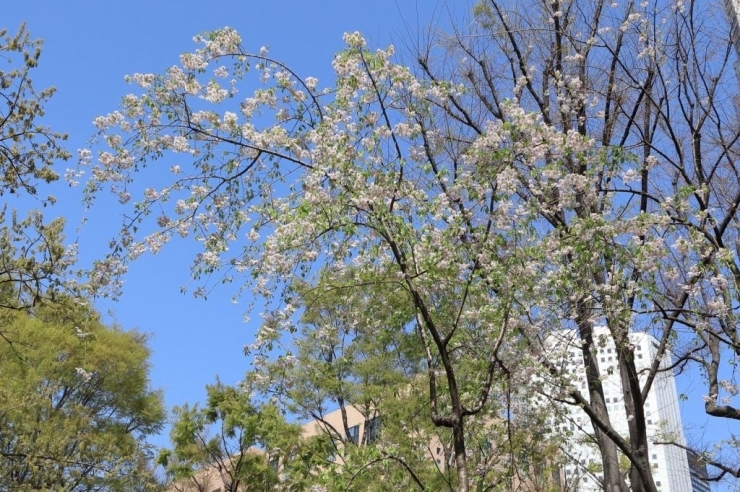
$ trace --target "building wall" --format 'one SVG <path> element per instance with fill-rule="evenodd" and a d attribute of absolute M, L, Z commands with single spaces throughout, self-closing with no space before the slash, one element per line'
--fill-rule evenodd
<path fill-rule="evenodd" d="M 688 452 L 688 458 L 689 466 L 691 473 L 692 492 L 710 492 L 711 488 L 707 480 L 708 474 L 706 465 L 695 452 Z"/>
<path fill-rule="evenodd" d="M 226 483 L 230 481 L 227 474 L 222 475 L 218 467 L 214 465 L 195 472 L 192 478 L 179 480 L 171 484 L 166 488 L 167 492 L 235 492 L 235 488 L 239 492 L 251 490 L 248 484 L 240 483 L 238 487 L 231 487 Z M 256 448 L 251 448 L 246 452 L 253 456 L 259 455 L 267 461 L 268 458 L 263 450 Z M 223 459 L 222 463 L 224 471 L 231 465 L 232 459 L 236 461 L 239 456 L 233 456 Z"/>
<path fill-rule="evenodd" d="M 225 484 L 219 472 L 215 467 L 204 469 L 195 473 L 192 479 L 178 481 L 174 483 L 167 488 L 168 492 L 226 492 L 230 490 Z M 239 490 L 247 490 L 243 487 L 240 487 Z"/>
<path fill-rule="evenodd" d="M 303 426 L 303 434 L 304 438 L 327 433 L 337 438 L 346 438 L 345 433 L 341 408 L 328 413 L 322 417 L 323 422 L 319 420 L 309 422 Z M 372 432 L 366 436 L 365 431 L 365 425 L 375 418 L 378 426 L 373 431 L 380 431 L 382 427 L 382 421 L 380 416 L 371 417 L 367 423 L 365 416 L 352 405 L 347 405 L 345 409 L 347 421 L 347 425 L 352 435 L 356 437 L 355 443 L 371 444 L 376 436 Z M 443 470 L 445 468 L 444 457 L 438 442 L 434 437 L 429 447 L 430 453 L 430 459 L 436 460 Z M 368 442 L 364 442 L 366 438 Z"/>
<path fill-rule="evenodd" d="M 736 58 L 734 64 L 734 68 L 737 76 L 740 78 L 740 28 L 739 23 L 740 15 L 740 0 L 723 0 L 726 17 L 731 29 L 730 34 L 735 50 Z"/>
<path fill-rule="evenodd" d="M 304 437 L 310 437 L 332 431 L 329 429 L 334 429 L 343 436 L 344 434 L 344 427 L 341 410 L 337 409 L 323 416 L 324 423 L 318 420 L 311 421 L 303 426 L 303 433 Z M 359 433 L 360 437 L 364 431 L 365 416 L 353 406 L 346 406 L 347 421 L 348 427 L 358 426 Z"/>

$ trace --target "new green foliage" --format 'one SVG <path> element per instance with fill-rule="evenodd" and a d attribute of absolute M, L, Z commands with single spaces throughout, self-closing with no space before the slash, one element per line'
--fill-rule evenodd
<path fill-rule="evenodd" d="M 78 301 L 64 298 L 53 304 L 41 304 L 29 312 L 7 309 L 0 310 L 0 317 L 6 342 L 0 346 L 0 488 L 7 490 L 48 490 L 71 491 L 144 489 L 155 484 L 147 464 L 148 449 L 143 438 L 160 430 L 164 419 L 164 412 L 161 393 L 149 389 L 149 354 L 144 334 L 104 326 L 96 313 Z"/>
<path fill-rule="evenodd" d="M 37 187 L 39 182 L 48 183 L 59 178 L 53 168 L 57 161 L 66 160 L 70 155 L 61 145 L 67 137 L 43 125 L 44 105 L 54 93 L 54 88 L 39 90 L 34 87 L 31 76 L 40 59 L 42 44 L 41 40 L 32 40 L 26 27 L 22 25 L 15 34 L 9 34 L 6 29 L 0 30 L 0 196 L 14 200 L 23 193 L 33 196 L 37 203 L 54 204 L 54 196 L 41 197 Z M 42 297 L 51 297 L 62 285 L 61 274 L 74 262 L 74 254 L 63 246 L 63 218 L 45 223 L 41 212 L 36 210 L 29 212 L 26 218 L 20 217 L 4 203 L 0 208 L 0 285 L 8 285 L 16 294 L 11 298 L 3 297 L 2 306 L 22 307 L 34 304 Z"/>
<path fill-rule="evenodd" d="M 239 388 L 224 385 L 219 382 L 207 387 L 207 399 L 204 405 L 185 405 L 174 409 L 175 421 L 170 433 L 172 448 L 160 451 L 158 462 L 165 469 L 172 491 L 210 491 L 221 486 L 227 491 L 243 490 L 245 486 L 255 490 L 271 490 L 281 484 L 281 490 L 305 490 L 307 474 L 317 453 L 309 450 L 317 445 L 316 440 L 301 440 L 301 426 L 288 423 L 278 408 L 272 404 L 260 404 L 253 401 L 248 393 Z"/>

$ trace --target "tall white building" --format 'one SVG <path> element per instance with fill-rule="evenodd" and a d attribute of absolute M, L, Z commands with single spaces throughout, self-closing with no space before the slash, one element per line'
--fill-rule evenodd
<path fill-rule="evenodd" d="M 736 53 L 736 60 L 734 64 L 734 68 L 737 76 L 740 80 L 740 30 L 739 26 L 740 12 L 740 0 L 724 0 L 724 6 L 725 14 L 731 29 L 731 37 Z"/>
<path fill-rule="evenodd" d="M 671 370 L 658 373 L 644 405 L 648 435 L 650 439 L 649 452 L 653 475 L 658 490 L 664 492 L 692 492 L 691 477 L 686 452 L 676 446 L 651 444 L 655 436 L 668 436 L 678 443 L 685 444 L 674 375 Z M 565 467 L 565 479 L 572 484 L 577 484 L 578 491 L 597 491 L 602 490 L 597 481 L 600 476 L 600 457 L 597 446 L 588 437 L 594 433 L 588 416 L 578 407 L 565 405 L 563 410 L 565 417 L 562 428 L 573 433 L 566 451 L 571 456 L 571 463 Z M 596 328 L 594 338 L 598 347 L 598 359 L 609 416 L 614 429 L 626 438 L 630 436 L 624 407 L 621 381 L 616 361 L 617 357 L 614 343 L 606 328 Z M 550 342 L 553 349 L 552 353 L 562 357 L 562 366 L 572 377 L 573 384 L 586 393 L 586 380 L 579 341 L 576 332 L 567 330 L 553 335 Z M 652 336 L 644 333 L 632 333 L 629 340 L 634 347 L 636 371 L 646 370 L 655 358 L 657 342 Z M 664 368 L 669 365 L 671 357 L 669 352 L 660 364 Z"/>

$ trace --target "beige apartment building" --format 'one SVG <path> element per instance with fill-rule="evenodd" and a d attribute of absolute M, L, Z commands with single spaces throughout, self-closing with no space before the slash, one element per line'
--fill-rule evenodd
<path fill-rule="evenodd" d="M 345 440 L 361 446 L 372 445 L 379 439 L 382 428 L 382 420 L 380 416 L 368 417 L 354 406 L 348 405 L 343 409 L 337 409 L 325 415 L 320 419 L 303 424 L 303 434 L 304 438 L 325 434 L 332 436 L 340 450 Z M 508 492 L 565 492 L 573 489 L 567 485 L 562 469 L 545 466 L 532 465 L 528 472 L 512 479 L 510 483 L 502 489 Z M 248 485 L 235 488 L 229 486 L 228 471 L 214 466 L 203 470 L 186 482 L 173 484 L 168 490 L 175 492 L 230 492 L 251 490 Z M 425 450 L 428 459 L 435 462 L 440 471 L 444 472 L 451 463 L 449 452 L 436 436 L 431 436 Z M 255 449 L 250 451 L 262 455 L 265 460 L 274 462 L 276 468 L 280 466 L 277 456 L 272 457 L 263 450 Z M 329 459 L 337 463 L 342 463 L 341 452 Z"/>
<path fill-rule="evenodd" d="M 346 406 L 345 410 L 347 425 L 347 430 L 344 429 L 342 410 L 338 409 L 327 414 L 320 420 L 315 420 L 303 425 L 303 437 L 309 437 L 322 434 L 328 434 L 335 437 L 335 441 L 340 442 L 346 436 L 347 440 L 357 445 L 372 445 L 379 439 L 382 426 L 382 417 L 376 416 L 367 419 L 363 413 L 353 406 Z M 431 436 L 429 444 L 426 448 L 427 458 L 436 462 L 439 468 L 444 471 L 448 465 L 444 447 L 436 436 Z M 341 457 L 336 457 L 337 462 L 341 462 Z"/>
<path fill-rule="evenodd" d="M 346 436 L 347 440 L 357 445 L 361 444 L 366 445 L 372 444 L 379 438 L 381 425 L 381 420 L 379 416 L 368 419 L 355 406 L 345 406 L 344 413 L 346 417 L 348 431 L 345 432 L 342 410 L 338 409 L 327 414 L 320 420 L 314 420 L 308 423 L 303 426 L 303 435 L 305 438 L 323 434 L 328 434 L 332 436 L 337 440 L 341 440 Z"/>
<path fill-rule="evenodd" d="M 229 487 L 225 484 L 225 480 L 219 470 L 215 467 L 209 467 L 196 473 L 193 478 L 185 480 L 180 480 L 167 487 L 168 492 L 225 492 L 229 491 Z M 248 490 L 245 488 L 240 488 L 240 490 Z"/>
<path fill-rule="evenodd" d="M 246 485 L 242 484 L 236 485 L 232 479 L 228 467 L 236 468 L 236 461 L 242 457 L 234 456 L 226 459 L 222 465 L 213 465 L 196 472 L 191 478 L 179 480 L 171 484 L 167 488 L 167 492 L 237 492 L 248 491 L 251 489 Z M 248 451 L 254 455 L 268 459 L 264 451 L 255 448 Z"/>

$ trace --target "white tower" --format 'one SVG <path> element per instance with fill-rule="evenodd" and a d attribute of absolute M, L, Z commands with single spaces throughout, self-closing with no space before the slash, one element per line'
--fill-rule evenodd
<path fill-rule="evenodd" d="M 648 435 L 651 442 L 649 449 L 653 477 L 658 490 L 664 492 L 690 492 L 692 488 L 690 472 L 686 452 L 675 446 L 651 444 L 658 436 L 668 436 L 680 444 L 685 444 L 674 375 L 669 369 L 671 354 L 667 352 L 660 363 L 663 370 L 657 374 L 644 406 Z M 562 431 L 573 431 L 573 437 L 566 450 L 572 461 L 565 468 L 566 479 L 572 483 L 577 483 L 579 491 L 587 492 L 603 490 L 597 481 L 600 477 L 600 458 L 596 447 L 583 438 L 593 433 L 590 421 L 584 412 L 577 406 L 565 406 L 566 417 Z M 616 348 L 608 330 L 602 326 L 594 329 L 594 338 L 597 342 L 599 365 L 608 412 L 614 429 L 625 438 L 629 436 L 628 419 L 624 409 L 623 391 L 616 360 Z M 549 342 L 554 354 L 563 358 L 559 363 L 570 375 L 573 384 L 582 391 L 586 389 L 585 372 L 580 356 L 580 344 L 574 331 L 566 330 L 553 335 Z M 641 373 L 648 369 L 657 354 L 657 341 L 650 335 L 643 333 L 631 333 L 629 339 L 634 348 L 636 370 Z"/>
<path fill-rule="evenodd" d="M 734 64 L 734 68 L 739 80 L 740 78 L 740 4 L 740 0 L 724 0 L 724 9 L 730 28 L 731 39 L 736 52 L 736 60 Z"/>

